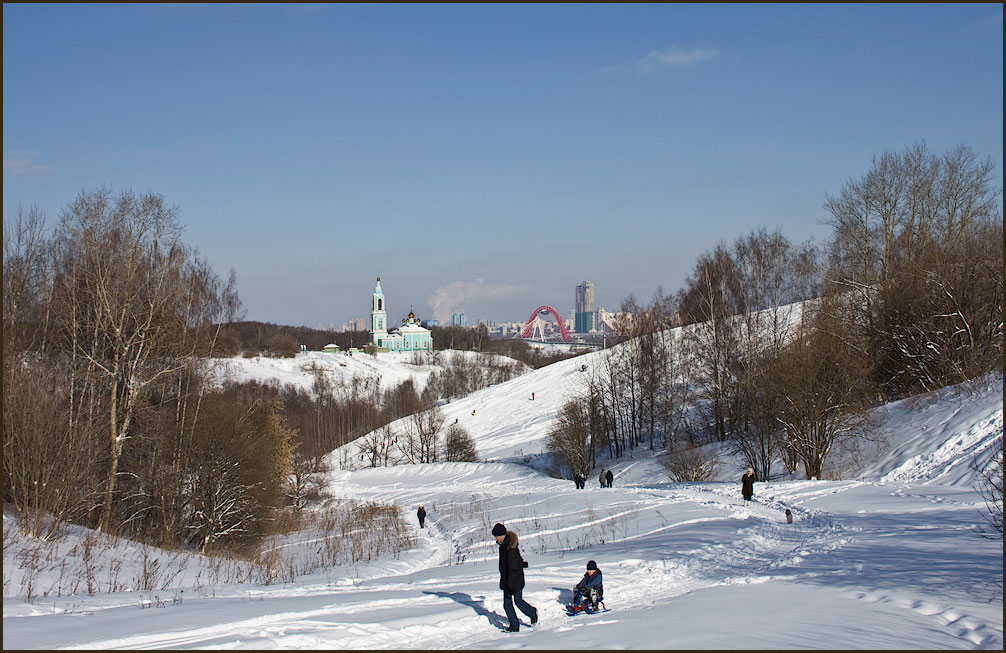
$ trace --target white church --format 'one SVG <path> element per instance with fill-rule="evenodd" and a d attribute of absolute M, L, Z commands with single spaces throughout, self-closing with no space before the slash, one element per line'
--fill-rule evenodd
<path fill-rule="evenodd" d="M 380 277 L 377 277 L 377 283 L 372 298 L 370 329 L 371 343 L 380 351 L 398 351 L 402 352 L 417 351 L 433 351 L 433 340 L 431 331 L 421 326 L 420 321 L 411 310 L 407 318 L 403 318 L 401 327 L 389 331 L 387 327 L 387 319 L 385 299 L 380 283 Z"/>

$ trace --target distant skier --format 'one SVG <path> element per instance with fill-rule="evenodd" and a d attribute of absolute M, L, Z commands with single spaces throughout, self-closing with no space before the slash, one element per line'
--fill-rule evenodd
<path fill-rule="evenodd" d="M 614 476 L 610 468 L 605 475 L 606 487 L 611 489 Z"/>
<path fill-rule="evenodd" d="M 582 610 L 597 611 L 599 607 L 599 603 L 603 598 L 603 583 L 602 574 L 595 561 L 591 560 L 586 565 L 587 572 L 574 588 L 574 598 L 572 604 L 566 607 L 572 612 L 577 612 Z"/>
<path fill-rule="evenodd" d="M 788 524 L 792 524 L 793 522 L 793 516 L 791 511 L 788 507 L 785 511 L 786 520 Z"/>
<path fill-rule="evenodd" d="M 417 512 L 418 521 L 419 521 L 420 528 L 424 528 L 424 524 L 427 513 L 422 505 L 420 505 Z"/>
<path fill-rule="evenodd" d="M 753 468 L 748 468 L 746 472 L 741 478 L 742 486 L 742 493 L 744 505 L 749 505 L 750 502 L 753 495 L 753 484 L 756 479 Z"/>

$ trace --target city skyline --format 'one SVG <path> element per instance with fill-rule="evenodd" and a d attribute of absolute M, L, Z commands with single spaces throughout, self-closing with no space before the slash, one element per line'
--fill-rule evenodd
<path fill-rule="evenodd" d="M 104 188 L 160 193 L 177 210 L 184 237 L 224 278 L 234 269 L 247 320 L 293 325 L 341 324 L 362 314 L 375 275 L 385 276 L 393 311 L 408 308 L 443 325 L 463 311 L 470 321 L 525 319 L 541 304 L 568 314 L 575 286 L 586 278 L 596 285 L 595 305 L 615 311 L 630 294 L 645 305 L 659 287 L 668 295 L 680 288 L 698 256 L 761 227 L 780 231 L 794 243 L 828 238 L 824 198 L 870 168 L 871 157 L 924 142 L 937 154 L 961 144 L 995 160 L 1002 178 L 1002 5 L 985 4 L 713 4 L 467 5 L 15 4 L 4 5 L 4 224 L 35 205 L 52 224 L 79 193 Z"/>

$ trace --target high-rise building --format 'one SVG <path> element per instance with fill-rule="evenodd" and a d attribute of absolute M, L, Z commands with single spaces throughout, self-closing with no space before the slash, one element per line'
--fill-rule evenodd
<path fill-rule="evenodd" d="M 588 333 L 594 329 L 594 287 L 592 283 L 588 281 L 584 281 L 581 285 L 576 286 L 575 305 L 574 332 L 579 333 Z"/>
<path fill-rule="evenodd" d="M 457 313 L 452 315 L 452 325 L 464 327 L 467 325 L 465 313 Z"/>

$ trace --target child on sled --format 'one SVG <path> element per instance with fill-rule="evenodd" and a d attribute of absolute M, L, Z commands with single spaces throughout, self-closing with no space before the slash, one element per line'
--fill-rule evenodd
<path fill-rule="evenodd" d="M 566 607 L 573 613 L 584 611 L 595 612 L 599 610 L 599 604 L 603 598 L 602 574 L 595 561 L 591 560 L 586 565 L 587 572 L 574 588 L 574 599 L 571 605 Z"/>

